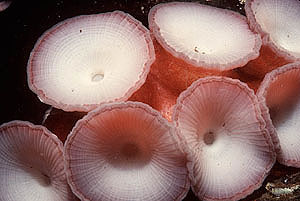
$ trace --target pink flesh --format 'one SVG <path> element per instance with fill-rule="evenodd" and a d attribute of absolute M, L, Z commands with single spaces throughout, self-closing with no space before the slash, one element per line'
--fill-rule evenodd
<path fill-rule="evenodd" d="M 220 72 L 209 70 L 204 70 L 200 68 L 196 68 L 192 65 L 187 63 L 181 59 L 177 58 L 173 56 L 168 52 L 154 39 L 153 42 L 155 50 L 156 58 L 155 62 L 151 66 L 150 72 L 144 85 L 129 98 L 129 100 L 134 101 L 139 101 L 147 104 L 161 112 L 164 117 L 170 121 L 173 111 L 173 107 L 176 103 L 176 100 L 180 93 L 183 91 L 195 81 L 200 78 L 213 75 L 220 75 L 233 78 L 238 79 L 248 84 L 248 86 L 256 91 L 260 84 L 261 80 L 256 77 L 250 77 L 249 74 L 240 69 L 231 70 L 222 72 Z"/>
<path fill-rule="evenodd" d="M 254 60 L 251 61 L 241 68 L 237 70 L 241 72 L 246 75 L 246 79 L 252 78 L 253 79 L 260 83 L 263 79 L 266 73 L 267 73 L 279 67 L 288 63 L 288 61 L 282 57 L 277 55 L 269 46 L 263 45 L 260 50 L 260 56 Z"/>
<path fill-rule="evenodd" d="M 155 109 L 161 112 L 162 116 L 166 118 L 169 122 L 172 119 L 173 107 L 179 94 L 170 89 L 166 87 L 160 82 L 156 76 L 151 73 L 149 73 L 146 81 L 144 85 L 129 98 L 130 101 L 137 101 L 142 102 L 149 105 Z"/>

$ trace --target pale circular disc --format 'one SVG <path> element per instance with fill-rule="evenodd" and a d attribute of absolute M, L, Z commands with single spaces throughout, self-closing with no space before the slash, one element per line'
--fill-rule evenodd
<path fill-rule="evenodd" d="M 193 192 L 202 200 L 238 200 L 252 193 L 255 189 L 259 188 L 275 161 L 275 154 L 273 145 L 271 139 L 266 130 L 257 99 L 253 91 L 245 84 L 239 81 L 224 77 L 206 77 L 196 81 L 185 91 L 178 98 L 174 112 L 173 119 L 178 130 L 178 138 L 183 142 L 181 145 L 187 152 L 189 161 L 188 166 Z"/>
<path fill-rule="evenodd" d="M 296 167 L 300 167 L 300 93 L 300 62 L 296 63 L 288 64 L 272 71 L 266 75 L 260 87 L 257 92 L 258 97 L 263 108 L 268 108 L 265 113 L 268 115 L 269 125 L 267 125 L 279 139 L 281 149 L 278 155 L 278 161 L 283 164 Z"/>
<path fill-rule="evenodd" d="M 130 201 L 134 200 L 153 201 L 165 201 L 182 200 L 185 196 L 190 186 L 187 172 L 185 155 L 179 151 L 178 147 L 174 138 L 174 127 L 156 111 L 146 104 L 135 102 L 123 102 L 104 105 L 92 111 L 75 125 L 65 144 L 65 152 L 68 181 L 73 191 L 81 200 L 90 201 Z"/>
<path fill-rule="evenodd" d="M 258 34 L 254 34 L 249 28 L 245 17 L 232 11 L 199 4 L 200 3 L 180 2 L 158 4 L 151 9 L 149 15 L 149 26 L 155 37 L 164 48 L 174 55 L 195 66 L 209 69 L 222 71 L 231 69 L 245 65 L 248 61 L 258 57 L 261 44 L 261 40 Z"/>
<path fill-rule="evenodd" d="M 289 60 L 300 60 L 300 0 L 247 0 L 245 6 L 245 10 L 251 26 L 264 37 L 263 40 L 264 43 L 270 45 L 271 48 L 280 55 L 283 56 Z"/>
<path fill-rule="evenodd" d="M 151 65 L 155 58 L 154 50 L 151 38 L 148 30 L 138 21 L 131 16 L 120 11 L 91 15 L 86 15 L 74 17 L 61 22 L 48 30 L 41 36 L 31 53 L 28 64 L 27 72 L 28 76 L 28 81 L 30 89 L 37 94 L 42 101 L 55 107 L 68 111 L 89 111 L 102 103 L 127 100 L 145 81 Z"/>
<path fill-rule="evenodd" d="M 28 122 L 18 121 L 13 121 L 5 124 L 3 124 L 0 128 L 0 201 L 69 201 L 73 201 L 74 197 L 68 185 L 64 169 L 63 146 L 61 141 L 53 134 L 45 128 L 41 126 L 35 126 Z"/>

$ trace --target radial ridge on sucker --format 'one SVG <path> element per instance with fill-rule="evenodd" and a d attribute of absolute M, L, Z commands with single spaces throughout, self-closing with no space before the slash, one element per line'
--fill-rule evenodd
<path fill-rule="evenodd" d="M 263 40 L 263 44 L 268 46 L 278 55 L 283 57 L 287 60 L 292 61 L 300 61 L 300 1 L 298 0 L 247 0 L 245 6 L 245 10 L 251 26 L 254 30 L 261 34 Z"/>
<path fill-rule="evenodd" d="M 30 55 L 27 68 L 28 82 L 30 89 L 37 94 L 40 100 L 57 108 L 67 111 L 90 111 L 100 104 L 110 102 L 127 100 L 145 81 L 151 65 L 155 58 L 154 50 L 149 30 L 133 17 L 121 11 L 115 11 L 108 13 L 103 13 L 92 15 L 84 15 L 71 18 L 61 22 L 48 30 L 40 37 Z"/>
<path fill-rule="evenodd" d="M 210 76 L 196 81 L 185 91 L 180 94 L 175 107 L 173 115 L 173 119 L 178 130 L 177 134 L 181 147 L 188 155 L 188 164 L 189 174 L 193 191 L 201 200 L 238 200 L 245 197 L 261 186 L 262 183 L 272 167 L 275 161 L 275 153 L 273 144 L 268 132 L 265 128 L 265 123 L 262 117 L 258 101 L 253 91 L 245 84 L 237 80 L 225 77 Z"/>
<path fill-rule="evenodd" d="M 280 146 L 278 151 L 278 161 L 283 164 L 300 168 L 300 132 L 299 134 L 300 126 L 300 62 L 285 65 L 268 73 L 265 77 L 257 92 L 257 93 L 266 122 L 267 127 L 273 136 L 278 138 Z"/>
<path fill-rule="evenodd" d="M 75 197 L 68 185 L 64 168 L 63 145 L 60 140 L 43 126 L 37 126 L 25 121 L 11 121 L 0 126 L 0 201 L 7 201 L 74 201 Z"/>
<path fill-rule="evenodd" d="M 223 71 L 233 69 L 245 65 L 248 61 L 258 57 L 261 44 L 260 36 L 251 31 L 248 25 L 246 18 L 238 13 L 228 10 L 200 4 L 188 2 L 173 2 L 169 3 L 162 3 L 155 6 L 151 9 L 148 17 L 150 30 L 161 45 L 174 56 L 182 59 L 192 65 L 210 70 L 214 70 Z"/>
<path fill-rule="evenodd" d="M 68 181 L 74 193 L 81 199 L 87 201 L 127 201 L 135 200 L 152 201 L 167 201 L 182 200 L 186 195 L 190 187 L 186 165 L 186 159 L 184 154 L 179 151 L 176 141 L 174 139 L 174 127 L 156 111 L 146 104 L 128 101 L 103 105 L 92 111 L 75 125 L 65 144 L 65 152 Z"/>

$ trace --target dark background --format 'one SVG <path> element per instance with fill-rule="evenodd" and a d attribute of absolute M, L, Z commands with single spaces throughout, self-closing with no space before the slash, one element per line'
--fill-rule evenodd
<path fill-rule="evenodd" d="M 158 0 L 144 0 L 140 1 L 124 0 L 114 1 L 106 0 L 41 0 L 37 1 L 25 0 L 13 0 L 9 8 L 0 13 L 0 88 L 1 92 L 0 117 L 0 124 L 13 120 L 24 120 L 29 121 L 35 124 L 43 124 L 54 133 L 61 133 L 60 139 L 64 140 L 67 134 L 71 129 L 77 120 L 85 114 L 79 113 L 69 113 L 54 109 L 47 105 L 40 102 L 36 95 L 28 89 L 27 83 L 26 66 L 31 51 L 35 43 L 42 33 L 57 23 L 65 19 L 79 15 L 88 14 L 93 14 L 117 10 L 121 10 L 130 14 L 139 20 L 147 27 L 147 15 L 150 8 L 156 4 L 168 1 Z M 238 0 L 200 0 L 199 2 L 222 8 L 227 8 L 244 14 L 243 4 Z M 290 168 L 276 164 L 265 183 L 276 178 L 299 171 L 300 169 Z M 262 186 L 258 191 L 247 197 L 244 201 L 254 200 L 267 190 Z M 198 200 L 190 190 L 188 196 L 183 200 L 187 201 Z M 51 114 L 44 123 L 43 120 L 45 113 L 48 109 L 51 109 Z"/>

